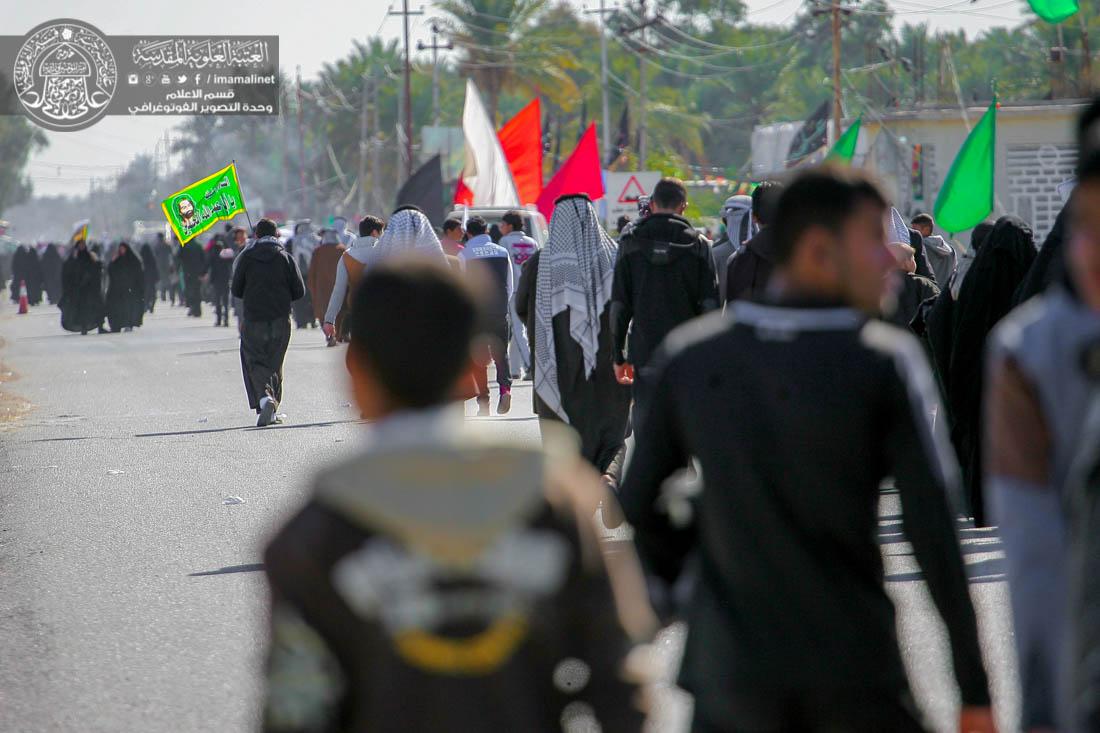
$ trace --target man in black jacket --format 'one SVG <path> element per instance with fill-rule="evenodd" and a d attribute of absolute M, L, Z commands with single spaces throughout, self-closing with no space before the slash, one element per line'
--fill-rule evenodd
<path fill-rule="evenodd" d="M 761 301 L 765 295 L 775 263 L 769 226 L 772 222 L 774 208 L 783 188 L 781 183 L 769 180 L 761 182 L 752 192 L 752 216 L 759 231 L 726 261 L 725 300 L 729 302 L 738 300 Z"/>
<path fill-rule="evenodd" d="M 282 368 L 291 333 L 290 315 L 292 302 L 304 297 L 305 286 L 297 264 L 278 241 L 276 224 L 268 219 L 260 219 L 254 228 L 257 240 L 240 254 L 232 278 L 233 297 L 244 299 L 244 321 L 241 328 L 241 359 L 250 407 L 259 413 L 257 427 L 273 424 L 282 394 Z"/>
<path fill-rule="evenodd" d="M 622 506 L 645 564 L 667 581 L 674 580 L 685 558 L 669 540 L 672 523 L 659 498 L 663 482 L 692 456 L 699 462 L 702 486 L 697 503 L 696 541 L 699 575 L 687 612 L 689 633 L 681 674 L 683 686 L 695 695 L 695 731 L 922 731 L 898 647 L 893 606 L 885 591 L 883 561 L 876 537 L 880 482 L 893 475 L 903 508 L 905 532 L 948 632 L 963 706 L 961 731 L 993 732 L 989 690 L 949 499 L 959 490 L 958 467 L 944 434 L 934 434 L 929 415 L 936 398 L 928 369 L 915 338 L 870 316 L 880 309 L 894 262 L 885 245 L 882 194 L 855 171 L 812 170 L 792 181 L 780 198 L 773 228 L 776 265 L 770 305 L 736 302 L 724 316 L 714 315 L 677 329 L 665 342 L 651 399 L 621 491 Z"/>
<path fill-rule="evenodd" d="M 654 188 L 651 199 L 651 214 L 627 229 L 620 239 L 620 252 L 615 268 L 610 309 L 614 368 L 618 382 L 633 385 L 635 412 L 641 411 L 651 382 L 650 359 L 666 335 L 677 326 L 695 317 L 719 307 L 717 279 L 709 244 L 682 215 L 687 206 L 687 191 L 681 180 L 663 177 Z M 626 353 L 629 330 L 629 349 Z"/>

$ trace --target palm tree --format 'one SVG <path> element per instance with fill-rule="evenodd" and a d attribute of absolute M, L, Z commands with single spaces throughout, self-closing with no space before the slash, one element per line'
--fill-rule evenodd
<path fill-rule="evenodd" d="M 498 122 L 498 109 L 501 95 L 503 91 L 525 90 L 535 93 L 540 91 L 552 99 L 563 100 L 578 93 L 576 84 L 566 71 L 576 65 L 571 53 L 555 43 L 556 37 L 537 27 L 536 20 L 551 5 L 547 0 L 444 0 L 437 5 L 445 15 L 438 20 L 462 54 L 459 64 L 459 72 L 471 77 L 487 97 L 488 109 L 494 123 Z"/>

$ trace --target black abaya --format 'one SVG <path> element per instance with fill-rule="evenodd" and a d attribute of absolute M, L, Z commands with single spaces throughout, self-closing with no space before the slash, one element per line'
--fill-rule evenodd
<path fill-rule="evenodd" d="M 946 378 L 947 407 L 950 414 L 952 441 L 958 454 L 963 480 L 976 525 L 986 525 L 982 494 L 981 457 L 982 430 L 981 409 L 984 379 L 984 359 L 986 338 L 995 325 L 1012 310 L 1016 291 L 1036 256 L 1032 231 L 1028 225 L 1016 217 L 1008 216 L 999 219 L 977 253 L 964 279 L 954 308 L 950 356 Z"/>
<path fill-rule="evenodd" d="M 107 290 L 106 305 L 107 317 L 112 331 L 118 331 L 127 328 L 140 327 L 143 321 L 145 285 L 141 262 L 128 246 L 120 245 L 119 254 L 108 267 L 109 286 Z"/>
<path fill-rule="evenodd" d="M 50 305 L 59 303 L 62 293 L 62 270 L 64 262 L 55 244 L 48 244 L 41 258 L 41 267 L 43 279 L 43 286 Z"/>
<path fill-rule="evenodd" d="M 1044 244 L 1014 295 L 1014 305 L 1021 304 L 1045 290 L 1052 283 L 1056 281 L 1063 269 L 1064 245 L 1069 209 L 1067 204 L 1058 215 L 1052 229 L 1044 241 Z"/>
<path fill-rule="evenodd" d="M 141 254 L 144 282 L 144 301 L 147 312 L 152 313 L 156 302 L 157 287 L 160 276 L 158 264 L 151 245 L 147 243 L 141 247 Z"/>
<path fill-rule="evenodd" d="M 11 297 L 13 302 L 19 302 L 21 284 L 25 284 L 27 291 L 28 304 L 37 305 L 41 302 L 43 283 L 41 266 L 37 252 L 32 248 L 22 244 L 16 251 L 13 257 L 12 265 Z"/>
<path fill-rule="evenodd" d="M 104 306 L 101 289 L 101 264 L 88 249 L 75 249 L 62 267 L 62 296 L 60 302 L 62 327 L 67 331 L 85 332 L 101 327 L 104 316 Z"/>

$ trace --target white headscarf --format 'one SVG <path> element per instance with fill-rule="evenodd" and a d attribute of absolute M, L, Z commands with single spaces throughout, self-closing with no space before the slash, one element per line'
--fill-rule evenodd
<path fill-rule="evenodd" d="M 887 244 L 892 244 L 899 243 L 909 246 L 911 243 L 908 225 L 896 208 L 891 208 L 890 218 L 887 224 Z"/>
<path fill-rule="evenodd" d="M 350 246 L 356 237 L 347 227 L 347 218 L 340 216 L 333 216 L 333 227 L 338 237 L 340 242 L 346 246 Z"/>
<path fill-rule="evenodd" d="M 595 370 L 599 345 L 600 317 L 610 299 L 618 246 L 601 227 L 591 201 L 584 197 L 574 196 L 559 201 L 555 206 L 551 220 L 549 238 L 540 256 L 536 285 L 535 390 L 544 403 L 568 423 L 569 418 L 563 409 L 558 379 L 552 318 L 569 308 L 569 334 L 582 348 L 585 372 L 589 376 Z"/>
<path fill-rule="evenodd" d="M 294 234 L 292 240 L 293 255 L 300 260 L 303 258 L 307 265 L 311 262 L 312 254 L 318 243 L 318 238 L 312 231 L 311 223 L 307 220 L 296 224 L 294 228 Z"/>
<path fill-rule="evenodd" d="M 370 262 L 376 263 L 396 254 L 412 252 L 445 260 L 445 254 L 434 230 L 428 219 L 421 211 L 414 209 L 401 209 L 393 214 L 377 243 L 370 252 Z"/>
<path fill-rule="evenodd" d="M 743 243 L 754 236 L 756 232 L 752 220 L 752 197 L 747 195 L 734 195 L 725 201 L 722 211 L 722 217 L 725 224 L 728 239 L 736 248 Z"/>

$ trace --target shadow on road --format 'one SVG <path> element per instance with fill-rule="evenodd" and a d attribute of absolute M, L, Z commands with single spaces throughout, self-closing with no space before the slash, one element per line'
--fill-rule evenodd
<path fill-rule="evenodd" d="M 965 570 L 969 583 L 974 584 L 1002 582 L 1005 578 L 1004 558 L 991 558 L 991 559 L 965 564 Z M 924 579 L 923 572 L 907 572 L 887 575 L 884 579 L 888 582 L 909 582 L 920 581 Z"/>
<path fill-rule="evenodd" d="M 64 442 L 86 440 L 95 438 L 100 436 L 73 436 L 71 437 L 65 437 L 45 438 L 29 440 L 24 442 L 32 443 L 47 442 Z"/>
<path fill-rule="evenodd" d="M 180 431 L 135 434 L 134 437 L 140 438 L 157 437 L 167 437 L 238 431 L 281 430 L 331 426 L 338 425 L 360 423 L 365 421 L 355 419 L 338 420 L 309 423 L 274 425 L 262 428 L 250 425 L 219 428 L 214 428 Z"/>
<path fill-rule="evenodd" d="M 264 566 L 261 562 L 260 563 L 246 564 L 231 566 L 227 566 L 214 570 L 196 572 L 188 574 L 189 577 L 197 577 L 212 576 L 226 574 L 254 572 L 260 572 L 264 570 Z"/>

